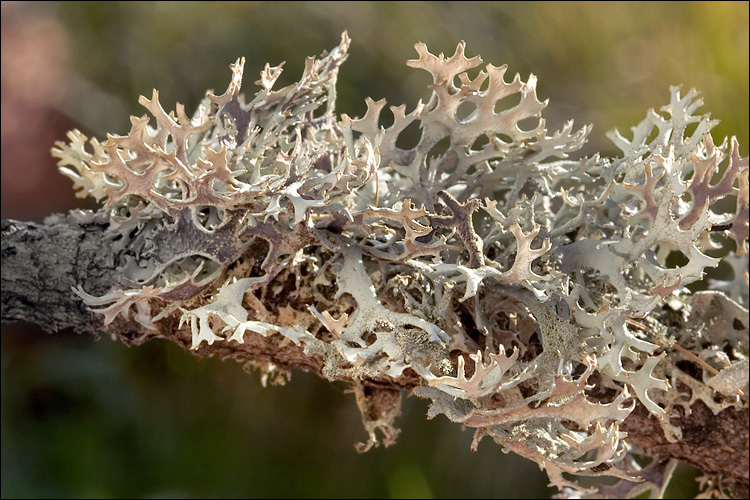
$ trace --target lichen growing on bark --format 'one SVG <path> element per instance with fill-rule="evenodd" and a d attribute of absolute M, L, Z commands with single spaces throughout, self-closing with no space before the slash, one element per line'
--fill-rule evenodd
<path fill-rule="evenodd" d="M 474 446 L 484 436 L 544 466 L 555 486 L 582 489 L 564 474 L 648 478 L 631 462 L 622 423 L 639 401 L 658 420 L 670 440 L 679 440 L 681 431 L 669 419 L 700 399 L 714 412 L 746 403 L 748 371 L 748 163 L 734 138 L 716 144 L 709 131 L 718 122 L 696 112 L 702 103 L 696 92 L 672 88 L 670 102 L 658 112 L 651 110 L 628 139 L 616 131 L 609 135 L 623 155 L 574 158 L 592 127 L 566 123 L 559 131 L 548 131 L 533 76 L 505 81 L 506 66 L 482 65 L 480 56 L 466 58 L 462 41 L 451 57 L 432 55 L 424 44 L 416 44 L 418 58 L 406 64 L 432 74 L 431 98 L 412 107 L 391 107 L 393 125 L 381 126 L 385 101 L 366 100 L 367 114 L 355 119 L 335 113 L 336 79 L 350 47 L 346 32 L 336 49 L 308 60 L 299 82 L 274 91 L 282 66 L 263 68 L 254 98 L 241 96 L 244 58 L 231 65 L 232 79 L 223 95 L 209 94 L 190 119 L 181 105 L 167 114 L 155 93 L 139 101 L 153 116 L 134 117 L 127 136 L 108 135 L 104 143 L 74 131 L 53 150 L 63 173 L 72 179 L 78 195 L 96 197 L 109 217 L 111 238 L 118 242 L 122 286 L 96 298 L 79 287 L 75 292 L 109 324 L 121 315 L 157 331 L 169 322 L 190 328 L 193 348 L 218 342 L 243 343 L 251 335 L 281 336 L 324 361 L 323 374 L 331 380 L 419 377 L 413 394 L 431 400 L 428 417 L 441 415 L 476 430 Z M 385 418 L 364 418 L 371 437 L 363 450 L 376 445 L 375 429 L 383 430 L 388 445 L 396 439 L 392 412 Z M 734 272 L 727 280 L 706 280 L 706 271 L 725 261 Z M 421 136 L 409 150 L 396 144 L 413 122 Z M 356 384 L 358 406 L 367 414 L 367 394 Z M 704 292 L 686 287 L 705 280 Z"/>

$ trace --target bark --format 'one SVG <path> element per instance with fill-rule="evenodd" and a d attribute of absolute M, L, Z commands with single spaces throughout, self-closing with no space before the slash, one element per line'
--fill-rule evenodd
<path fill-rule="evenodd" d="M 87 310 L 82 302 L 72 291 L 73 287 L 80 284 L 93 293 L 104 293 L 116 283 L 115 254 L 111 249 L 102 248 L 102 242 L 107 241 L 102 235 L 108 224 L 93 223 L 82 226 L 62 220 L 56 223 L 41 225 L 36 223 L 2 220 L 0 227 L 2 235 L 2 320 L 25 320 L 39 325 L 51 333 L 67 328 L 83 332 L 97 333 L 102 323 L 95 315 Z"/>
<path fill-rule="evenodd" d="M 103 294 L 118 284 L 116 253 L 102 236 L 107 222 L 76 223 L 71 217 L 55 216 L 44 225 L 8 220 L 2 220 L 2 321 L 22 320 L 38 324 L 51 333 L 67 328 L 96 335 L 103 331 L 117 337 L 129 345 L 138 345 L 152 338 L 167 338 L 189 351 L 192 336 L 186 326 L 179 328 L 176 321 L 163 321 L 161 331 L 148 330 L 138 323 L 119 317 L 105 328 L 100 315 L 88 311 L 79 297 L 72 292 L 72 288 L 79 285 L 92 295 Z M 728 408 L 716 415 L 698 400 L 688 414 L 672 418 L 672 423 L 682 428 L 683 439 L 675 444 L 667 440 L 657 420 L 639 403 L 621 428 L 628 433 L 628 442 L 639 447 L 662 463 L 669 459 L 681 460 L 713 475 L 721 474 L 728 479 L 737 497 L 748 496 L 750 454 L 748 408 Z M 191 353 L 199 357 L 231 358 L 243 363 L 265 364 L 270 362 L 284 369 L 301 369 L 322 376 L 323 360 L 306 356 L 301 348 L 272 336 L 248 335 L 244 344 L 221 342 L 208 345 L 204 343 Z M 372 423 L 393 410 L 396 391 L 413 389 L 419 380 L 407 371 L 397 379 L 386 377 L 364 380 L 354 388 L 378 396 L 369 398 L 368 417 Z"/>

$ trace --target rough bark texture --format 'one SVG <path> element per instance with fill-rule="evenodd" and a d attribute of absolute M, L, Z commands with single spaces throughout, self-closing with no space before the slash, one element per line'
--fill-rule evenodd
<path fill-rule="evenodd" d="M 115 253 L 101 247 L 105 240 L 101 236 L 107 225 L 92 223 L 85 226 L 62 222 L 46 225 L 8 220 L 2 220 L 2 320 L 23 320 L 38 324 L 52 333 L 69 327 L 79 331 L 96 333 L 101 325 L 101 321 L 84 307 L 83 302 L 72 293 L 72 287 L 79 284 L 103 294 L 116 282 L 115 263 Z"/>
<path fill-rule="evenodd" d="M 148 330 L 134 321 L 127 321 L 119 317 L 105 328 L 100 316 L 87 311 L 80 298 L 70 290 L 79 284 L 94 294 L 106 292 L 117 283 L 115 252 L 102 246 L 107 239 L 101 236 L 107 223 L 76 224 L 70 218 L 56 217 L 53 222 L 45 225 L 7 220 L 2 220 L 2 321 L 23 320 L 37 324 L 53 333 L 66 328 L 96 334 L 105 332 L 117 337 L 129 345 L 138 345 L 152 338 L 167 338 L 187 350 L 192 343 L 189 329 L 167 322 L 162 331 Z M 697 467 L 708 474 L 722 474 L 731 481 L 737 496 L 748 497 L 750 438 L 748 409 L 728 408 L 715 416 L 701 401 L 696 401 L 689 414 L 673 418 L 672 422 L 682 428 L 683 440 L 677 443 L 668 442 L 659 424 L 640 403 L 625 421 L 622 429 L 628 433 L 628 441 L 662 462 L 669 459 L 678 459 Z M 242 363 L 273 363 L 283 369 L 300 369 L 322 375 L 323 360 L 305 356 L 301 348 L 273 337 L 249 336 L 244 344 L 228 343 L 203 344 L 192 352 L 199 357 L 231 358 Z M 394 390 L 411 390 L 419 379 L 407 370 L 398 380 L 388 377 L 362 381 L 362 390 L 383 392 L 388 397 L 372 398 L 367 418 L 374 421 L 394 408 Z"/>
<path fill-rule="evenodd" d="M 690 414 L 672 418 L 671 422 L 682 429 L 682 441 L 673 444 L 667 440 L 657 420 L 639 403 L 624 423 L 622 429 L 628 433 L 628 440 L 631 444 L 641 447 L 657 459 L 674 458 L 694 465 L 707 474 L 724 474 L 736 481 L 741 497 L 748 497 L 748 444 L 750 440 L 748 413 L 747 409 L 728 408 L 715 415 L 702 401 L 698 400 L 692 405 Z"/>

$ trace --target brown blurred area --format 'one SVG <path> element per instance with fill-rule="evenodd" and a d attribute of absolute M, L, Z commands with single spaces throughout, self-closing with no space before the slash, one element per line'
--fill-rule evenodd
<path fill-rule="evenodd" d="M 30 2 L 1 2 L 2 43 L 0 65 L 2 161 L 1 196 L 2 217 L 41 222 L 43 218 L 53 212 L 66 211 L 76 206 L 72 193 L 64 188 L 59 179 L 55 161 L 48 152 L 56 140 L 60 140 L 73 123 L 60 114 L 58 106 L 66 94 L 69 46 L 67 29 L 59 21 Z"/>

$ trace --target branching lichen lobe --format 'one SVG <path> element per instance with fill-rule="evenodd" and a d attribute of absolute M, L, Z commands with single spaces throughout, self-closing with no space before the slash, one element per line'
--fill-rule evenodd
<path fill-rule="evenodd" d="M 395 122 L 388 128 L 379 125 L 385 102 L 368 100 L 364 118 L 335 115 L 335 83 L 350 44 L 345 32 L 338 47 L 318 58 L 308 58 L 300 81 L 273 91 L 282 67 L 265 67 L 258 82 L 261 89 L 249 103 L 240 93 L 244 59 L 232 64 L 233 80 L 222 96 L 209 95 L 191 120 L 180 105 L 167 115 L 156 93 L 140 101 L 156 119 L 133 117 L 130 134 L 89 141 L 76 130 L 52 151 L 79 194 L 104 202 L 124 286 L 97 297 L 79 285 L 75 291 L 113 327 L 131 316 L 150 336 L 184 331 L 182 343 L 200 353 L 276 365 L 282 360 L 272 354 L 290 348 L 302 367 L 353 384 L 370 438 L 361 450 L 377 445 L 375 430 L 381 429 L 386 446 L 394 441 L 395 395 L 372 381 L 385 380 L 431 401 L 429 418 L 439 414 L 476 429 L 475 444 L 487 435 L 506 448 L 544 465 L 557 487 L 582 489 L 563 474 L 638 478 L 639 472 L 630 465 L 623 423 L 636 407 L 651 414 L 669 444 L 684 438 L 679 421 L 700 400 L 712 413 L 747 408 L 748 334 L 747 323 L 748 165 L 735 138 L 716 146 L 709 131 L 717 122 L 694 112 L 702 103 L 695 92 L 671 88 L 671 102 L 634 127 L 631 141 L 615 131 L 611 136 L 623 157 L 567 159 L 581 148 L 591 127 L 574 130 L 572 121 L 548 135 L 533 77 L 505 82 L 506 66 L 488 65 L 472 80 L 465 71 L 481 66 L 481 57 L 465 58 L 463 41 L 451 57 L 432 55 L 424 44 L 416 44 L 419 57 L 407 65 L 432 73 L 431 98 L 408 113 L 405 106 L 391 107 Z M 723 259 L 735 270 L 730 281 L 707 280 L 707 291 L 692 294 L 685 285 L 702 281 Z M 397 146 L 398 137 L 414 122 L 422 132 L 418 143 L 406 151 Z M 269 355 L 248 359 L 235 348 L 248 342 Z M 710 208 L 718 201 L 735 199 L 735 211 L 717 214 Z M 520 93 L 519 104 L 503 107 L 504 98 Z M 674 266 L 669 254 L 680 251 L 686 263 Z M 539 122 L 531 131 L 518 125 L 531 117 Z M 725 244 L 721 258 L 706 255 Z M 458 109 L 467 102 L 472 111 L 467 115 Z"/>

